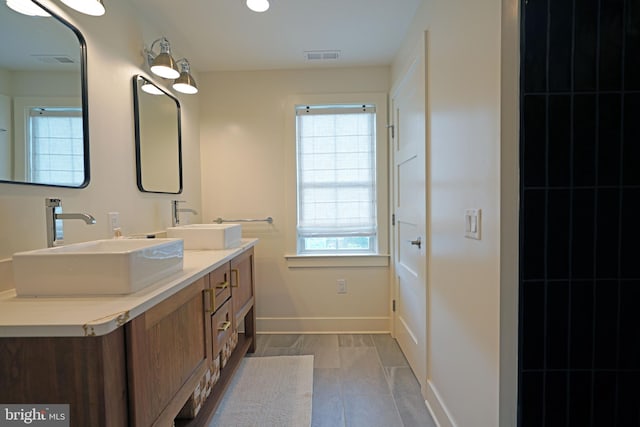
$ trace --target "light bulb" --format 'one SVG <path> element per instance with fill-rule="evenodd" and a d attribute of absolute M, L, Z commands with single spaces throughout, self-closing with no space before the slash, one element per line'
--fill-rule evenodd
<path fill-rule="evenodd" d="M 145 92 L 152 95 L 162 95 L 163 93 L 158 87 L 147 81 L 146 81 L 141 85 L 141 89 Z"/>
<path fill-rule="evenodd" d="M 197 87 L 190 84 L 184 83 L 177 83 L 173 84 L 173 87 L 176 91 L 187 94 L 196 94 L 198 91 Z"/>
<path fill-rule="evenodd" d="M 246 3 L 247 7 L 253 11 L 258 12 L 264 12 L 269 9 L 270 5 L 268 0 L 246 0 Z"/>

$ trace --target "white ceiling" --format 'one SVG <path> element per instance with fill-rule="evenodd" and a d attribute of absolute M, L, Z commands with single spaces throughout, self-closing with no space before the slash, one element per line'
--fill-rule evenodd
<path fill-rule="evenodd" d="M 244 70 L 298 68 L 338 66 L 370 66 L 390 64 L 407 31 L 415 12 L 422 0 L 271 0 L 271 8 L 265 13 L 255 13 L 246 8 L 244 0 L 131 0 L 153 25 L 163 29 L 163 33 L 171 42 L 174 56 L 186 56 L 195 72 L 219 70 Z M 341 58 L 337 61 L 307 62 L 303 53 L 310 50 L 341 50 Z"/>

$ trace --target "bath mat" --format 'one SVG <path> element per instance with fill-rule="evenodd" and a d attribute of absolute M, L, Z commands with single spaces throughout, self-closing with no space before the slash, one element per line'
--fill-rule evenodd
<path fill-rule="evenodd" d="M 235 375 L 209 426 L 216 427 L 302 427 L 311 425 L 313 380 L 313 355 L 297 356 L 253 357 L 244 358 Z"/>

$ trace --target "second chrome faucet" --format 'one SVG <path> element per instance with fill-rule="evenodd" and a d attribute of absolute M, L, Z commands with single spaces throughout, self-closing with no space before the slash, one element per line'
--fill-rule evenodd
<path fill-rule="evenodd" d="M 195 215 L 199 214 L 196 210 L 187 208 L 179 208 L 179 203 L 184 203 L 187 201 L 181 200 L 171 200 L 172 216 L 172 226 L 175 227 L 180 225 L 180 217 L 179 212 L 189 212 Z"/>

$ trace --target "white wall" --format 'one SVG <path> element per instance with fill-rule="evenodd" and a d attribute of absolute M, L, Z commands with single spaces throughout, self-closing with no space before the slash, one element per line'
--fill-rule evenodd
<path fill-rule="evenodd" d="M 10 81 L 11 83 L 11 76 L 10 72 L 4 69 L 0 68 L 0 93 L 7 94 L 9 94 L 11 90 Z"/>
<path fill-rule="evenodd" d="M 14 252 L 39 248 L 46 246 L 44 198 L 48 196 L 58 196 L 62 198 L 64 210 L 68 212 L 87 212 L 93 214 L 99 223 L 90 227 L 79 221 L 65 221 L 65 241 L 69 243 L 110 237 L 106 214 L 112 211 L 120 212 L 122 229 L 125 234 L 153 231 L 166 228 L 171 223 L 170 202 L 176 195 L 159 195 L 138 192 L 136 181 L 132 81 L 133 75 L 139 73 L 148 74 L 141 52 L 144 44 L 149 45 L 153 39 L 163 35 L 144 21 L 144 14 L 136 9 L 127 1 L 110 2 L 103 17 L 90 17 L 71 11 L 57 2 L 42 0 L 51 8 L 76 25 L 86 38 L 88 57 L 88 80 L 91 181 L 86 189 L 67 189 L 10 184 L 0 184 L 0 259 L 11 257 Z M 184 192 L 178 198 L 187 200 L 189 206 L 199 210 L 200 206 L 199 117 L 197 97 L 181 95 L 183 140 Z M 178 46 L 173 46 L 175 55 L 189 56 Z M 0 288 L 6 286 L 7 278 L 0 278 Z"/>
<path fill-rule="evenodd" d="M 256 283 L 258 330 L 262 332 L 389 331 L 389 267 L 309 268 L 290 268 L 285 261 L 287 233 L 295 232 L 287 229 L 291 210 L 286 193 L 295 188 L 295 174 L 287 173 L 287 157 L 295 138 L 287 133 L 286 115 L 294 112 L 284 109 L 292 95 L 371 92 L 387 93 L 389 89 L 389 68 L 370 68 L 234 72 L 212 72 L 201 75 L 198 82 L 201 93 L 201 139 L 203 220 L 207 222 L 217 218 L 256 218 L 270 216 L 274 217 L 274 225 L 259 224 L 243 226 L 245 236 L 255 236 L 261 239 L 256 248 Z M 348 294 L 336 294 L 336 281 L 339 277 L 347 280 Z"/>
<path fill-rule="evenodd" d="M 501 5 L 499 0 L 425 0 L 417 13 L 408 36 L 392 67 L 392 81 L 396 82 L 407 67 L 412 53 L 420 42 L 424 31 L 428 31 L 427 58 L 428 150 L 430 191 L 430 259 L 428 279 L 427 324 L 428 331 L 427 378 L 423 391 L 441 426 L 494 427 L 498 425 L 500 276 L 500 31 Z M 463 238 L 465 208 L 482 208 L 482 241 Z"/>

